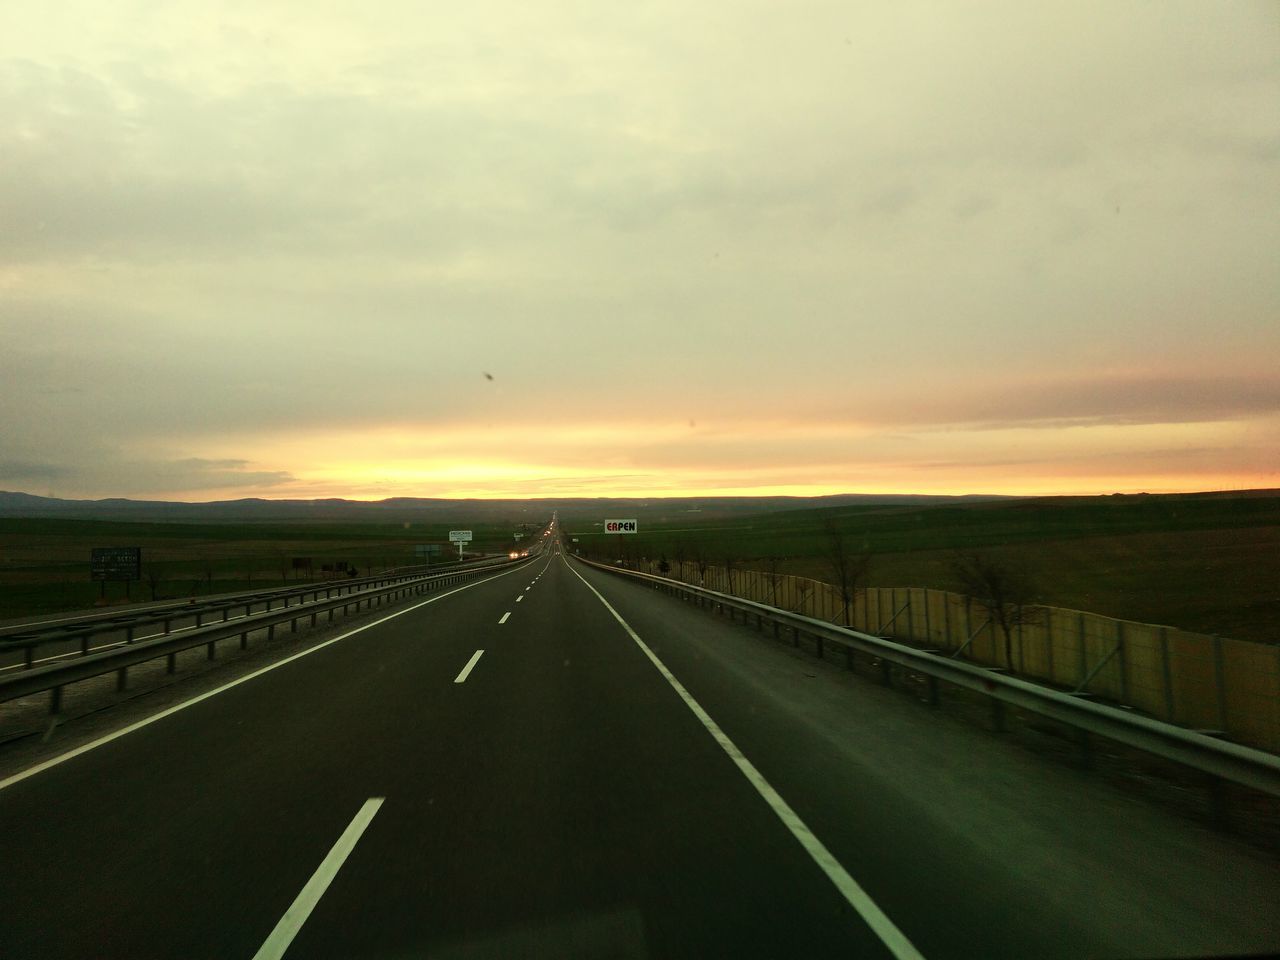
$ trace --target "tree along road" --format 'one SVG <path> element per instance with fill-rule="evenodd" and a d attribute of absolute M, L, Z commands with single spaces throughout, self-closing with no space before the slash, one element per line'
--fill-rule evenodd
<path fill-rule="evenodd" d="M 1191 956 L 1276 948 L 1280 868 L 1266 856 L 851 676 L 804 658 L 682 602 L 553 554 L 532 564 L 404 606 L 89 749 L 1 781 L 0 957 L 912 957 Z"/>

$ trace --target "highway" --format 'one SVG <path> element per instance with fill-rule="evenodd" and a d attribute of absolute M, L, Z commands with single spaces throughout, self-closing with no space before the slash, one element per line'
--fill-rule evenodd
<path fill-rule="evenodd" d="M 1173 957 L 1255 952 L 1280 948 L 1280 866 L 1270 857 L 1034 755 L 672 598 L 569 560 L 557 549 L 521 567 L 386 610 L 282 661 L 33 767 L 0 773 L 0 957 L 135 958 L 490 957 Z"/>

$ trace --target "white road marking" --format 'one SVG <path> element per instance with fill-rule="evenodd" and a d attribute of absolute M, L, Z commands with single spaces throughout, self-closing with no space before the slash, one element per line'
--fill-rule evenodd
<path fill-rule="evenodd" d="M 523 599 L 523 593 L 516 598 L 516 602 L 521 602 Z"/>
<path fill-rule="evenodd" d="M 366 801 L 254 956 L 254 960 L 280 960 L 347 858 L 386 798 L 376 797 Z"/>
<path fill-rule="evenodd" d="M 600 601 L 658 670 L 824 873 L 853 908 L 898 960 L 924 960 L 923 956 L 852 877 L 782 797 L 769 783 L 633 629 L 595 587 L 570 565 L 571 570 Z"/>
<path fill-rule="evenodd" d="M 500 624 L 504 624 L 511 615 L 510 611 L 505 612 L 498 622 Z"/>
<path fill-rule="evenodd" d="M 0 791 L 23 780 L 136 731 L 155 722 L 304 657 L 310 655 L 348 638 L 454 594 L 509 575 L 515 571 L 509 570 L 490 577 L 462 585 L 446 592 L 395 612 L 257 670 L 237 679 L 114 731 L 88 743 L 58 755 L 0 781 Z"/>
<path fill-rule="evenodd" d="M 458 684 L 464 683 L 484 652 L 484 649 L 479 649 L 473 655 L 456 678 L 453 683 Z"/>

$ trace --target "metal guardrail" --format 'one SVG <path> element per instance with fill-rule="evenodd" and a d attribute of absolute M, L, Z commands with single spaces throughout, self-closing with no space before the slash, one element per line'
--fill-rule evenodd
<path fill-rule="evenodd" d="M 879 660 L 888 678 L 889 663 L 925 676 L 931 704 L 937 704 L 939 680 L 989 698 L 996 704 L 1006 704 L 1046 717 L 1085 733 L 1108 739 L 1274 796 L 1280 796 L 1280 757 L 1104 704 L 1002 674 L 995 669 L 973 665 L 767 605 L 658 576 L 575 558 L 596 568 L 645 582 L 666 592 L 743 614 L 745 623 L 754 616 L 758 630 L 767 622 L 773 626 L 775 638 L 782 627 L 792 631 L 797 644 L 803 635 L 814 639 L 820 658 L 827 644 L 845 650 L 847 657 L 857 652 Z"/>
<path fill-rule="evenodd" d="M 52 690 L 50 713 L 57 713 L 61 707 L 62 689 L 65 685 L 116 672 L 118 690 L 126 688 L 128 668 L 162 657 L 168 657 L 168 672 L 174 672 L 176 654 L 199 646 L 207 646 L 209 659 L 214 659 L 217 641 L 239 636 L 241 650 L 247 647 L 249 634 L 265 628 L 272 640 L 275 626 L 288 622 L 295 631 L 298 620 L 310 617 L 311 626 L 315 626 L 320 615 L 327 613 L 329 622 L 340 608 L 347 614 L 354 605 L 357 611 L 364 605 L 368 608 L 406 596 L 457 583 L 499 569 L 527 563 L 531 557 L 402 581 L 391 585 L 244 617 L 232 622 L 221 622 L 186 632 L 123 645 L 110 650 L 86 655 L 61 663 L 22 671 L 0 678 L 0 703 Z"/>
<path fill-rule="evenodd" d="M 295 598 L 301 603 L 308 594 L 318 601 L 321 592 L 329 599 L 336 592 L 349 595 L 370 588 L 421 578 L 425 573 L 404 571 L 386 573 L 371 577 L 325 581 L 222 596 L 198 601 L 188 601 L 127 611 L 108 612 L 57 624 L 0 628 L 0 658 L 10 652 L 22 651 L 27 670 L 33 668 L 36 651 L 43 645 L 80 641 L 82 655 L 89 655 L 90 640 L 98 635 L 125 632 L 127 642 L 133 642 L 133 630 L 162 624 L 164 633 L 168 634 L 174 621 L 195 618 L 197 628 L 202 625 L 204 616 L 221 614 L 224 622 L 229 619 L 231 609 L 244 607 L 246 617 L 251 614 L 253 606 L 264 603 L 268 612 L 277 601 L 283 601 L 286 609 Z M 488 567 L 500 562 L 491 557 L 464 563 L 440 565 L 437 572 L 446 573 L 459 569 Z"/>

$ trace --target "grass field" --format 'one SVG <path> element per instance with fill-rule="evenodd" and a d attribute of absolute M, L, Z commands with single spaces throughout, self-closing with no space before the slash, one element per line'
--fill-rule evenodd
<path fill-rule="evenodd" d="M 424 562 L 413 555 L 415 544 L 438 543 L 443 547 L 438 560 L 456 559 L 456 547 L 448 543 L 448 531 L 460 524 L 291 523 L 221 524 L 98 521 L 75 519 L 0 519 L 0 620 L 91 607 L 100 602 L 100 585 L 89 578 L 89 558 L 92 547 L 141 546 L 144 576 L 153 569 L 159 578 L 156 598 L 181 598 L 271 586 L 308 579 L 307 570 L 293 569 L 293 558 L 309 558 L 313 579 L 327 579 L 342 575 L 321 569 L 344 561 L 362 576 L 382 569 Z M 475 539 L 466 549 L 471 552 L 499 552 L 511 549 L 520 520 L 469 526 Z M 146 580 L 128 585 L 132 600 L 151 600 L 152 592 Z M 108 601 L 123 602 L 126 593 L 124 583 L 108 583 L 105 588 Z"/>
<path fill-rule="evenodd" d="M 1280 496 L 1250 494 L 1055 498 L 918 508 L 844 507 L 695 522 L 680 520 L 642 524 L 640 535 L 608 537 L 588 521 L 566 522 L 566 530 L 584 551 L 613 560 L 622 549 L 634 556 L 691 558 L 700 551 L 708 562 L 764 568 L 775 562 L 780 572 L 830 580 L 828 522 L 847 535 L 855 548 L 871 555 L 868 584 L 883 586 L 923 586 L 959 590 L 950 568 L 955 554 L 977 550 L 1029 575 L 1041 602 L 1207 633 L 1271 643 L 1280 642 Z"/>

